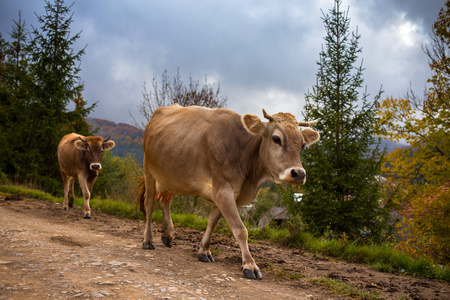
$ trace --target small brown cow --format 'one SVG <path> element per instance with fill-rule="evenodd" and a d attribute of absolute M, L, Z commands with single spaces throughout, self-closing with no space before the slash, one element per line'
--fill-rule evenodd
<path fill-rule="evenodd" d="M 318 122 L 297 122 L 294 116 L 288 113 L 279 113 L 272 116 L 263 111 L 264 117 L 269 120 L 265 124 L 256 115 L 246 114 L 242 116 L 230 110 L 224 109 L 210 109 L 196 106 L 184 107 L 175 104 L 168 107 L 157 109 L 144 130 L 144 181 L 138 194 L 141 208 L 146 214 L 146 226 L 142 245 L 144 249 L 154 249 L 152 230 L 152 214 L 155 200 L 159 200 L 164 218 L 162 240 L 167 247 L 172 246 L 173 226 L 170 214 L 171 197 L 175 193 L 200 196 L 212 204 L 212 209 L 205 234 L 201 242 L 197 258 L 203 262 L 214 262 L 210 251 L 211 235 L 221 216 L 225 218 L 241 248 L 242 254 L 242 269 L 246 278 L 255 279 L 262 279 L 262 275 L 249 251 L 248 244 L 248 233 L 239 215 L 238 207 L 248 204 L 255 199 L 262 184 L 268 181 L 304 184 L 306 179 L 306 173 L 300 161 L 300 153 L 302 148 L 319 140 L 319 133 L 309 128 L 300 131 L 298 126 L 312 126 Z"/>
<path fill-rule="evenodd" d="M 93 186 L 97 178 L 99 171 L 102 167 L 101 164 L 104 150 L 111 150 L 115 145 L 114 141 L 107 139 L 103 140 L 100 136 L 95 137 L 91 136 L 86 137 L 75 133 L 71 133 L 63 137 L 59 143 L 57 152 L 64 188 L 64 197 L 63 210 L 67 210 L 69 207 L 73 207 L 74 197 L 74 185 L 75 179 L 78 179 L 83 194 L 84 202 L 83 210 L 85 219 L 91 217 L 89 202 Z"/>

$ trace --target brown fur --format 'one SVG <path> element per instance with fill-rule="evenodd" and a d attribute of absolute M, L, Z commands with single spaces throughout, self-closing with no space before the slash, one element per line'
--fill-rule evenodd
<path fill-rule="evenodd" d="M 83 209 L 85 219 L 91 217 L 89 202 L 92 189 L 101 168 L 102 157 L 103 150 L 111 150 L 116 145 L 112 140 L 104 141 L 102 137 L 94 137 L 90 136 L 86 137 L 75 133 L 71 133 L 63 137 L 58 145 L 57 154 L 64 186 L 64 197 L 63 210 L 66 210 L 73 205 L 74 197 L 74 183 L 77 178 L 83 193 L 84 203 Z"/>
<path fill-rule="evenodd" d="M 137 190 L 137 206 L 139 206 L 141 212 L 146 216 L 145 203 L 145 194 L 146 190 L 145 189 L 145 185 L 144 176 L 140 177 L 140 178 Z"/>
<path fill-rule="evenodd" d="M 242 254 L 242 267 L 247 278 L 263 278 L 248 248 L 248 233 L 239 215 L 238 207 L 249 203 L 255 199 L 262 184 L 269 181 L 303 184 L 306 179 L 306 173 L 302 166 L 299 154 L 303 146 L 316 142 L 319 138 L 319 134 L 311 129 L 300 130 L 294 116 L 288 113 L 281 113 L 271 116 L 263 111 L 265 117 L 270 122 L 262 122 L 256 115 L 246 114 L 242 116 L 230 110 L 222 109 L 210 109 L 194 106 L 189 107 L 173 106 L 157 109 L 144 131 L 144 187 L 139 187 L 139 207 L 146 210 L 146 227 L 144 235 L 143 248 L 154 249 L 151 218 L 155 201 L 159 200 L 164 219 L 162 240 L 166 246 L 172 246 L 173 226 L 170 214 L 170 203 L 174 193 L 199 196 L 213 204 L 206 231 L 201 243 L 198 256 L 201 261 L 213 261 L 210 249 L 211 235 L 221 215 L 225 218 L 241 248 Z"/>

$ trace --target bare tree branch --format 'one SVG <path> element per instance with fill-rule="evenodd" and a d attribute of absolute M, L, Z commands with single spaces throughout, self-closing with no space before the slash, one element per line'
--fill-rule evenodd
<path fill-rule="evenodd" d="M 182 106 L 188 106 L 195 105 L 213 108 L 222 108 L 226 107 L 227 97 L 220 96 L 220 83 L 216 89 L 214 84 L 210 84 L 206 76 L 202 85 L 199 80 L 195 80 L 190 76 L 188 86 L 184 85 L 178 69 L 176 75 L 171 82 L 167 70 L 162 73 L 160 81 L 155 73 L 153 76 L 152 85 L 152 90 L 148 90 L 146 83 L 144 82 L 143 86 L 142 99 L 138 107 L 140 114 L 144 117 L 146 121 L 139 124 L 134 116 L 130 114 L 134 121 L 134 125 L 143 130 L 156 109 L 160 107 L 164 107 L 176 103 Z"/>

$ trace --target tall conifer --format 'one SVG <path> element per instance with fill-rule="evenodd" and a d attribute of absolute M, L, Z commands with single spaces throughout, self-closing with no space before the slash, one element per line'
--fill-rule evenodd
<path fill-rule="evenodd" d="M 49 191 L 61 190 L 61 182 L 56 153 L 57 145 L 64 134 L 74 131 L 85 135 L 89 134 L 88 127 L 84 120 L 95 105 L 88 107 L 81 95 L 83 85 L 79 76 L 81 57 L 84 53 L 84 48 L 77 52 L 73 48 L 81 34 L 71 36 L 70 27 L 72 21 L 71 6 L 65 6 L 64 0 L 54 0 L 53 4 L 46 0 L 45 15 L 37 17 L 41 27 L 31 30 L 31 40 L 19 15 L 19 22 L 15 21 L 10 35 L 13 42 L 7 42 L 0 38 L 0 117 L 1 141 L 8 141 L 0 152 L 4 159 L 0 159 L 0 169 L 20 182 L 33 182 Z M 72 111 L 67 110 L 72 100 L 77 107 Z"/>
<path fill-rule="evenodd" d="M 33 28 L 32 53 L 31 57 L 32 65 L 32 71 L 35 77 L 34 101 L 30 113 L 30 122 L 35 132 L 30 139 L 30 151 L 38 150 L 39 154 L 34 161 L 41 169 L 31 168 L 38 172 L 37 176 L 46 185 L 47 189 L 53 189 L 59 181 L 59 170 L 56 155 L 57 146 L 62 136 L 67 133 L 73 131 L 73 122 L 76 117 L 73 112 L 69 113 L 67 109 L 68 104 L 78 97 L 83 89 L 83 85 L 79 76 L 81 56 L 86 52 L 84 48 L 75 53 L 73 48 L 76 42 L 80 37 L 80 32 L 71 37 L 70 26 L 73 21 L 71 11 L 72 5 L 66 6 L 63 0 L 54 0 L 54 4 L 46 1 L 45 10 L 46 14 L 38 17 L 38 21 L 41 25 L 40 29 Z M 87 107 L 76 108 L 76 114 L 86 118 L 93 106 Z M 80 134 L 89 134 L 87 132 L 80 132 Z"/>
<path fill-rule="evenodd" d="M 319 118 L 320 122 L 314 127 L 322 134 L 318 144 L 302 152 L 304 165 L 308 175 L 300 207 L 304 221 L 314 231 L 321 233 L 328 231 L 338 234 L 345 234 L 357 239 L 363 235 L 380 236 L 382 227 L 380 221 L 380 187 L 378 177 L 381 168 L 381 164 L 377 140 L 374 138 L 376 107 L 381 91 L 376 96 L 374 101 L 369 101 L 365 90 L 360 97 L 360 90 L 363 84 L 363 71 L 362 62 L 358 65 L 358 55 L 362 51 L 358 45 L 360 34 L 349 31 L 350 19 L 347 12 L 341 11 L 341 0 L 336 0 L 333 9 L 327 14 L 323 13 L 323 20 L 327 35 L 318 63 L 317 82 L 307 94 L 304 110 L 305 119 L 310 120 Z"/>

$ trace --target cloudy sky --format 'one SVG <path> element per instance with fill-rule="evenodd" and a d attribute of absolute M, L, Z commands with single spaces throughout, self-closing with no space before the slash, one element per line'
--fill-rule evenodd
<path fill-rule="evenodd" d="M 81 76 L 85 86 L 83 96 L 90 104 L 98 101 L 98 107 L 90 116 L 120 122 L 133 123 L 130 113 L 140 121 L 144 121 L 137 108 L 141 100 L 144 82 L 150 85 L 154 74 L 160 76 L 165 69 L 172 79 L 179 67 L 183 82 L 189 83 L 189 76 L 202 82 L 206 76 L 210 83 L 220 84 L 221 95 L 228 98 L 227 107 L 241 114 L 253 113 L 263 117 L 260 109 L 264 108 L 271 114 L 281 111 L 290 112 L 301 119 L 305 93 L 314 85 L 318 68 L 316 63 L 326 35 L 322 18 L 322 11 L 328 13 L 334 4 L 334 0 L 228 0 L 224 1 L 202 0 L 94 0 L 75 0 L 72 10 L 73 14 L 72 34 L 82 31 L 77 47 L 87 46 L 81 65 Z M 430 74 L 427 58 L 421 48 L 428 43 L 430 30 L 445 0 L 343 0 L 341 8 L 349 10 L 351 31 L 358 29 L 362 51 L 358 58 L 363 59 L 365 85 L 370 94 L 375 95 L 382 85 L 385 96 L 403 97 L 410 85 L 417 93 L 422 93 Z M 9 33 L 20 9 L 28 28 L 40 26 L 35 15 L 44 15 L 45 0 L 0 0 L 0 31 L 5 39 L 9 39 Z M 73 0 L 66 0 L 66 4 L 71 4 Z"/>

